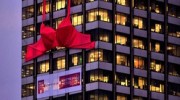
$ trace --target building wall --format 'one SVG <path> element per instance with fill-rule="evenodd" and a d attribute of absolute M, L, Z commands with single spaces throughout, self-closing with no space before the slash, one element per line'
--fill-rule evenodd
<path fill-rule="evenodd" d="M 24 58 L 26 46 L 29 44 L 35 43 L 40 37 L 39 33 L 39 29 L 41 22 L 41 17 L 40 4 L 43 0 L 23 0 L 23 6 L 22 10 L 24 11 L 22 19 L 22 38 L 23 45 L 22 48 L 22 67 L 23 71 L 22 78 L 22 99 L 36 99 L 36 92 L 37 78 L 45 75 L 62 72 L 71 69 L 82 68 L 82 90 L 80 91 L 72 92 L 61 95 L 55 95 L 41 99 L 46 99 L 55 100 L 59 98 L 69 100 L 73 99 L 77 100 L 81 99 L 86 100 L 109 99 L 118 100 L 135 99 L 142 100 L 140 99 L 149 100 L 153 99 L 166 100 L 178 100 L 180 95 L 180 71 L 179 67 L 180 63 L 180 32 L 179 27 L 180 23 L 180 13 L 177 9 L 179 8 L 178 0 L 171 1 L 165 0 L 153 0 L 149 1 L 143 0 L 117 0 L 117 2 L 109 0 L 86 0 L 86 2 L 82 2 L 81 0 L 73 0 L 71 7 L 72 23 L 78 31 L 89 34 L 91 34 L 92 40 L 96 42 L 96 48 L 92 50 L 87 50 L 59 48 L 50 51 L 38 58 L 28 62 L 24 62 Z M 45 24 L 52 26 L 56 29 L 58 24 L 66 15 L 65 3 L 64 0 L 50 0 L 47 7 L 48 8 L 46 16 L 47 16 Z M 28 71 L 32 73 L 24 74 Z M 31 90 L 26 88 L 31 87 Z"/>

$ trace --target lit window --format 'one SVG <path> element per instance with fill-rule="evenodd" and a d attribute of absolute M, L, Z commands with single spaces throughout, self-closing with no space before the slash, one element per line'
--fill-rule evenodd
<path fill-rule="evenodd" d="M 153 23 L 155 24 L 151 23 L 153 24 L 151 27 L 151 31 L 154 32 L 158 33 L 162 33 L 162 24 L 158 23 Z"/>
<path fill-rule="evenodd" d="M 107 32 L 107 34 L 105 33 L 100 33 L 99 36 L 99 40 L 105 42 L 109 42 L 109 37 Z"/>
<path fill-rule="evenodd" d="M 22 54 L 21 52 L 22 56 L 22 59 L 24 59 L 26 54 L 26 47 L 28 46 L 23 46 L 22 49 Z"/>
<path fill-rule="evenodd" d="M 62 22 L 63 18 L 64 17 L 60 17 L 60 18 L 55 19 L 53 23 L 53 28 L 57 29 L 59 24 Z"/>
<path fill-rule="evenodd" d="M 127 23 L 127 15 L 118 13 L 115 15 L 115 23 L 121 25 L 126 25 Z"/>
<path fill-rule="evenodd" d="M 34 16 L 34 7 L 33 6 L 30 6 L 26 7 L 22 9 L 22 18 L 23 20 L 26 19 L 30 18 Z"/>
<path fill-rule="evenodd" d="M 88 55 L 88 62 L 94 62 L 100 60 L 98 61 L 103 61 L 103 51 L 101 50 L 93 50 L 89 52 Z"/>
<path fill-rule="evenodd" d="M 145 78 L 141 77 L 134 77 L 133 84 L 134 88 L 142 89 L 146 89 L 147 87 L 147 83 Z"/>
<path fill-rule="evenodd" d="M 127 37 L 120 35 L 115 35 L 115 43 L 118 44 L 123 45 L 127 45 Z"/>
<path fill-rule="evenodd" d="M 130 86 L 130 79 L 129 75 L 124 74 L 120 74 L 118 73 L 116 77 L 116 80 L 117 84 L 124 86 Z"/>
<path fill-rule="evenodd" d="M 99 9 L 99 13 L 97 9 L 94 10 L 92 10 L 88 11 L 88 22 L 90 22 L 98 20 L 109 22 L 110 22 L 110 19 L 109 14 L 107 10 Z"/>
<path fill-rule="evenodd" d="M 22 78 L 32 76 L 33 74 L 33 70 L 34 72 L 33 68 L 33 64 L 28 64 L 30 65 L 26 65 L 22 67 Z"/>
<path fill-rule="evenodd" d="M 175 56 L 180 56 L 180 46 L 176 45 L 168 44 L 167 51 L 168 49 L 168 54 Z"/>
<path fill-rule="evenodd" d="M 135 16 L 134 21 L 133 23 L 135 28 L 142 29 L 146 29 L 145 23 L 143 19 L 144 18 L 136 17 Z"/>
<path fill-rule="evenodd" d="M 33 96 L 34 92 L 34 84 L 24 84 L 26 85 L 22 85 L 22 91 L 21 94 L 22 92 L 22 97 Z"/>
<path fill-rule="evenodd" d="M 116 59 L 116 63 L 119 65 L 128 66 L 129 64 L 127 55 L 121 54 L 117 54 Z"/>
<path fill-rule="evenodd" d="M 151 68 L 149 68 L 153 71 L 160 72 L 164 72 L 164 67 L 162 62 L 154 60 L 152 60 L 151 63 Z"/>
<path fill-rule="evenodd" d="M 116 0 L 117 4 L 123 5 L 124 6 L 128 6 L 128 0 Z"/>
<path fill-rule="evenodd" d="M 72 15 L 72 23 L 74 26 L 79 25 L 83 23 L 83 15 L 81 14 L 76 14 Z"/>
<path fill-rule="evenodd" d="M 150 90 L 154 92 L 164 92 L 164 86 L 163 82 L 155 80 L 151 80 Z"/>
<path fill-rule="evenodd" d="M 134 58 L 134 68 L 143 69 L 145 68 L 145 63 L 144 58 L 136 56 Z"/>
<path fill-rule="evenodd" d="M 39 63 L 38 70 L 39 68 L 38 73 L 40 74 L 41 73 L 45 73 L 49 71 L 49 61 L 43 61 Z"/>
<path fill-rule="evenodd" d="M 82 58 L 81 54 L 75 54 L 73 55 L 72 56 L 72 66 L 81 65 L 82 63 Z"/>
<path fill-rule="evenodd" d="M 41 3 L 39 7 L 38 12 L 39 15 L 42 14 L 43 10 L 43 3 Z M 50 5 L 49 2 L 46 2 L 46 9 L 45 13 L 49 13 L 50 9 Z"/>
<path fill-rule="evenodd" d="M 72 0 L 72 6 L 74 6 L 82 4 L 82 0 Z"/>
<path fill-rule="evenodd" d="M 117 100 L 128 100 L 127 96 L 123 95 L 117 95 Z"/>
<path fill-rule="evenodd" d="M 101 70 L 93 70 L 95 71 L 91 71 L 89 72 L 90 78 L 89 82 L 97 82 L 95 81 L 107 82 L 105 83 L 109 82 L 109 73 L 105 71 Z"/>
<path fill-rule="evenodd" d="M 134 8 L 142 10 L 146 10 L 147 8 L 147 0 L 133 0 L 133 2 Z"/>
<path fill-rule="evenodd" d="M 65 0 L 56 0 L 55 9 L 55 11 L 65 8 Z"/>
<path fill-rule="evenodd" d="M 23 39 L 27 38 L 32 37 L 35 31 L 35 29 L 34 25 L 28 25 L 30 26 L 26 26 L 22 28 L 22 37 Z"/>
<path fill-rule="evenodd" d="M 61 58 L 57 58 L 57 63 L 56 67 L 58 67 L 56 69 L 58 70 L 66 68 L 65 67 L 65 57 L 59 57 Z"/>
<path fill-rule="evenodd" d="M 133 47 L 141 49 L 145 49 L 143 41 L 138 39 L 133 39 Z"/>

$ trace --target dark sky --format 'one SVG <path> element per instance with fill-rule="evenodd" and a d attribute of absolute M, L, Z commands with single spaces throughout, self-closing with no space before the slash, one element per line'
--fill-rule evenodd
<path fill-rule="evenodd" d="M 21 81 L 20 77 L 21 71 L 21 30 L 21 4 L 22 0 L 0 0 L 0 100 L 22 100 L 20 99 L 21 93 L 20 94 L 21 85 Z"/>

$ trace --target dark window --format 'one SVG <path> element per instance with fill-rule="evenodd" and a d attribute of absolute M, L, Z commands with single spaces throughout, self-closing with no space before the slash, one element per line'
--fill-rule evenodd
<path fill-rule="evenodd" d="M 22 66 L 22 78 L 32 76 L 34 72 L 33 68 L 34 70 L 33 65 L 34 64 L 30 64 L 28 65 Z"/>
<path fill-rule="evenodd" d="M 34 84 L 30 83 L 32 84 L 28 84 L 22 85 L 22 97 L 33 96 L 34 92 Z"/>

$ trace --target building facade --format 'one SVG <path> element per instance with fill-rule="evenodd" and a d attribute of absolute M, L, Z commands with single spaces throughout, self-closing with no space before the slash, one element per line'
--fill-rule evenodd
<path fill-rule="evenodd" d="M 24 60 L 26 48 L 29 44 L 35 43 L 40 37 L 40 33 L 39 35 L 42 12 L 42 0 L 22 0 L 22 100 L 180 100 L 180 9 L 180 0 L 71 0 L 71 17 L 72 23 L 78 31 L 89 34 L 91 34 L 91 39 L 96 42 L 96 48 L 91 50 L 71 49 L 61 47 L 48 51 L 43 55 L 33 60 L 26 62 Z M 67 73 L 79 69 L 80 76 L 79 83 L 80 87 L 76 90 L 68 88 L 68 86 L 64 86 L 65 92 L 55 92 L 49 93 L 52 84 L 45 85 L 42 87 L 43 91 L 39 90 L 39 79 L 47 79 L 49 76 L 48 83 L 50 79 L 54 79 L 53 75 L 64 73 L 67 78 L 73 76 Z M 67 12 L 66 8 L 67 0 L 47 0 L 46 11 L 46 19 L 45 24 L 57 29 L 58 24 L 66 17 Z M 39 95 L 47 90 L 47 94 L 41 96 Z M 44 87 L 49 85 L 49 88 Z"/>

